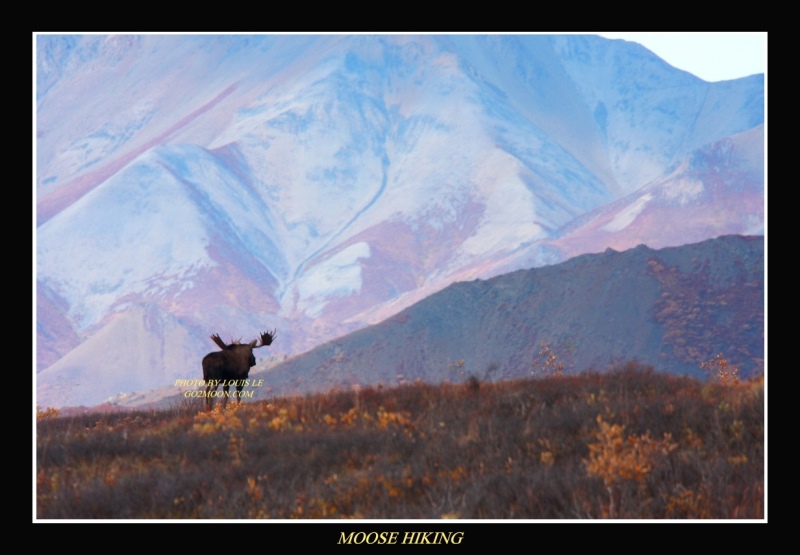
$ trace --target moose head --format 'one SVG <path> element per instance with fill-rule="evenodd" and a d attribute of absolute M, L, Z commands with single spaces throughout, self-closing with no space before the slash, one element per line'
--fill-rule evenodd
<path fill-rule="evenodd" d="M 221 351 L 209 353 L 202 359 L 203 377 L 206 383 L 206 389 L 205 404 L 206 410 L 211 410 L 213 404 L 210 392 L 215 391 L 222 382 L 223 390 L 223 407 L 227 404 L 229 386 L 234 382 L 237 392 L 236 397 L 241 403 L 241 391 L 248 376 L 250 368 L 257 363 L 252 349 L 270 345 L 276 336 L 276 329 L 272 332 L 263 332 L 260 336 L 260 345 L 258 338 L 244 345 L 238 341 L 227 344 L 216 334 L 211 335 L 211 340 L 220 347 Z"/>

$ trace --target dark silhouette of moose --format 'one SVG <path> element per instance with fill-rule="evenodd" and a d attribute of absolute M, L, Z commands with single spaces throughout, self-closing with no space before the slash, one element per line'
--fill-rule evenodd
<path fill-rule="evenodd" d="M 226 345 L 217 334 L 211 335 L 211 339 L 220 347 L 221 351 L 209 353 L 202 359 L 203 377 L 206 383 L 205 408 L 210 411 L 213 405 L 211 391 L 215 391 L 221 383 L 223 387 L 223 408 L 227 403 L 229 385 L 235 385 L 237 393 L 236 397 L 241 404 L 241 391 L 248 377 L 250 368 L 256 364 L 252 349 L 270 345 L 276 336 L 276 329 L 272 332 L 263 332 L 260 336 L 260 344 L 257 345 L 258 339 L 254 340 L 247 344 L 241 344 L 238 340 Z"/>

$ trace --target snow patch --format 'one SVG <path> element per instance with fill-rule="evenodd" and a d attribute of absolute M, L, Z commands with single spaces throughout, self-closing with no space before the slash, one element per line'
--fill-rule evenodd
<path fill-rule="evenodd" d="M 365 242 L 359 242 L 348 247 L 308 269 L 296 283 L 296 289 L 299 295 L 298 308 L 311 317 L 317 317 L 321 315 L 322 311 L 330 297 L 339 297 L 360 292 L 362 283 L 361 267 L 358 260 L 368 258 L 371 254 L 369 245 Z"/>
<path fill-rule="evenodd" d="M 601 229 L 610 232 L 616 232 L 621 230 L 631 224 L 644 209 L 650 200 L 652 200 L 652 194 L 648 193 L 638 199 L 615 216 L 613 220 L 604 225 Z"/>
<path fill-rule="evenodd" d="M 482 187 L 484 195 L 482 199 L 485 209 L 481 223 L 474 233 L 463 244 L 460 251 L 468 257 L 481 256 L 497 251 L 512 250 L 521 245 L 542 237 L 545 233 L 541 226 L 535 222 L 538 220 L 536 208 L 538 201 L 519 176 L 519 164 L 504 153 L 497 151 L 488 161 L 487 167 L 491 167 L 495 180 L 491 180 L 491 175 L 478 173 L 477 177 L 483 181 Z"/>

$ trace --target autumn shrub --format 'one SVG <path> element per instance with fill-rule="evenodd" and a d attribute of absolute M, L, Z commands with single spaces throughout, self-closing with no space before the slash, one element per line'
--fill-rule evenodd
<path fill-rule="evenodd" d="M 555 351 L 546 341 L 542 341 L 540 345 L 540 349 L 537 357 L 532 362 L 532 370 L 531 374 L 535 377 L 560 376 L 564 375 L 565 364 L 563 360 L 557 355 Z"/>
<path fill-rule="evenodd" d="M 37 421 L 42 420 L 54 419 L 59 417 L 60 412 L 57 408 L 49 407 L 43 408 L 37 405 L 36 410 L 36 417 Z"/>
<path fill-rule="evenodd" d="M 598 430 L 594 433 L 595 441 L 589 444 L 589 457 L 583 460 L 588 473 L 601 478 L 609 494 L 608 517 L 613 518 L 618 516 L 619 501 L 615 503 L 615 497 L 621 484 L 625 482 L 634 482 L 641 485 L 660 458 L 665 457 L 678 446 L 672 442 L 671 434 L 665 432 L 662 439 L 653 439 L 648 432 L 641 435 L 624 435 L 625 426 L 607 423 L 599 413 L 597 419 Z"/>
<path fill-rule="evenodd" d="M 724 385 L 734 385 L 739 383 L 739 369 L 729 363 L 723 354 L 720 353 L 700 365 L 701 369 L 705 370 L 711 379 L 715 380 Z"/>

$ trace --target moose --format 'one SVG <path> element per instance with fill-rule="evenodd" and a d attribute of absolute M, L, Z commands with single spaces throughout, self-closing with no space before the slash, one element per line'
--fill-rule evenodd
<path fill-rule="evenodd" d="M 272 332 L 264 332 L 260 334 L 260 344 L 257 345 L 258 339 L 254 340 L 247 344 L 242 344 L 239 340 L 226 345 L 217 333 L 210 336 L 213 342 L 220 347 L 221 351 L 209 353 L 202 359 L 203 377 L 206 384 L 205 407 L 208 412 L 212 407 L 212 390 L 216 392 L 218 385 L 223 384 L 223 408 L 227 403 L 228 391 L 231 383 L 235 384 L 237 392 L 237 399 L 241 404 L 241 391 L 249 374 L 249 370 L 257 363 L 252 349 L 270 345 L 276 336 L 276 329 Z"/>

